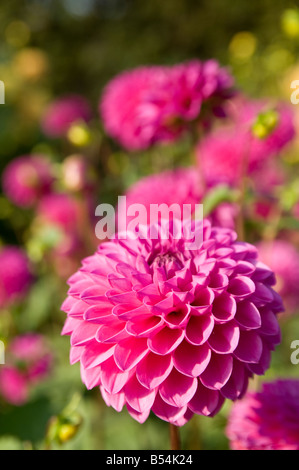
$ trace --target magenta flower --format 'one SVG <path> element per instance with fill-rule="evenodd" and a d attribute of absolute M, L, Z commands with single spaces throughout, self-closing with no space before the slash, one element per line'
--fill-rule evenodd
<path fill-rule="evenodd" d="M 26 370 L 26 378 L 31 383 L 39 381 L 48 375 L 52 364 L 53 358 L 48 345 L 45 339 L 42 335 L 35 333 L 27 333 L 16 337 L 12 340 L 9 346 L 9 352 L 15 362 L 20 363 L 21 362 Z"/>
<path fill-rule="evenodd" d="M 49 346 L 44 336 L 37 333 L 27 333 L 14 337 L 8 344 L 5 353 L 5 365 L 0 367 L 0 396 L 8 403 L 19 406 L 25 404 L 29 400 L 31 391 L 33 387 L 44 379 L 49 376 L 53 362 L 53 355 L 50 350 Z"/>
<path fill-rule="evenodd" d="M 22 300 L 28 292 L 33 281 L 33 277 L 30 268 L 29 261 L 26 254 L 20 248 L 12 246 L 7 246 L 0 249 L 0 309 L 5 308 L 16 302 Z"/>
<path fill-rule="evenodd" d="M 65 136 L 73 123 L 82 122 L 88 123 L 92 117 L 92 113 L 89 104 L 82 96 L 74 94 L 75 95 L 70 95 L 64 96 L 50 103 L 44 114 L 41 125 L 44 132 L 47 136 L 56 138 L 57 137 Z"/>
<path fill-rule="evenodd" d="M 50 192 L 54 181 L 53 170 L 49 161 L 45 156 L 39 155 L 27 155 L 16 158 L 10 163 L 8 165 L 4 171 L 2 179 L 3 191 L 9 200 L 18 206 L 23 207 L 30 207 L 34 205 L 38 202 L 40 197 Z"/>
<path fill-rule="evenodd" d="M 120 412 L 124 406 L 138 422 L 144 422 L 151 411 L 161 419 L 180 426 L 190 419 L 194 413 L 213 417 L 218 412 L 226 398 L 234 400 L 241 397 L 247 389 L 248 379 L 254 374 L 263 374 L 269 368 L 271 352 L 280 341 L 280 329 L 276 316 L 282 309 L 281 299 L 272 287 L 275 282 L 273 272 L 259 262 L 256 248 L 250 244 L 236 241 L 236 234 L 229 229 L 213 228 L 209 221 L 197 222 L 179 237 L 174 229 L 187 227 L 178 220 L 153 227 L 144 227 L 144 236 L 136 240 L 128 236 L 126 240 L 116 239 L 102 243 L 95 254 L 83 261 L 81 269 L 69 279 L 70 290 L 62 308 L 68 314 L 62 333 L 71 337 L 70 363 L 80 362 L 82 379 L 88 389 L 99 386 L 105 403 Z M 190 230 L 196 235 L 202 232 L 203 242 L 194 249 L 189 246 Z M 165 237 L 168 228 L 170 232 L 169 237 Z"/>
<path fill-rule="evenodd" d="M 20 406 L 26 403 L 29 395 L 28 386 L 26 379 L 22 373 L 17 367 L 11 366 L 1 366 L 0 371 L 0 396 L 8 403 L 16 406 Z"/>
<path fill-rule="evenodd" d="M 250 392 L 240 401 L 234 404 L 231 410 L 227 427 L 226 432 L 232 450 L 299 450 L 299 380 L 293 379 L 282 379 L 263 384 L 262 390 L 258 392 Z"/>
<path fill-rule="evenodd" d="M 261 261 L 268 265 L 275 273 L 277 281 L 276 289 L 281 296 L 287 313 L 293 313 L 298 311 L 299 299 L 298 281 L 299 271 L 299 253 L 293 244 L 285 240 L 262 241 L 256 245 L 258 249 Z"/>
<path fill-rule="evenodd" d="M 221 114 L 222 104 L 232 93 L 233 80 L 230 74 L 214 60 L 203 62 L 195 60 L 189 62 L 167 67 L 154 66 L 150 67 L 142 67 L 129 71 L 125 71 L 110 81 L 104 91 L 100 105 L 100 111 L 107 133 L 116 139 L 128 150 L 134 150 L 145 149 L 156 143 L 174 141 L 187 129 L 190 123 L 202 117 L 202 108 L 205 108 L 204 119 L 208 119 L 211 113 Z"/>
<path fill-rule="evenodd" d="M 263 184 L 272 185 L 281 183 L 282 179 L 280 170 L 276 167 L 277 163 L 273 161 L 273 157 L 277 156 L 287 144 L 295 138 L 295 131 L 292 111 L 287 107 L 277 104 L 277 111 L 279 115 L 278 124 L 268 137 L 261 139 L 253 136 L 251 129 L 252 125 L 260 112 L 264 109 L 264 103 L 252 101 L 239 104 L 241 109 L 231 116 L 234 120 L 232 125 L 220 128 L 209 134 L 200 141 L 196 149 L 198 164 L 208 184 L 226 183 L 235 186 L 240 180 L 243 174 L 251 176 L 259 189 Z"/>
<path fill-rule="evenodd" d="M 168 170 L 158 174 L 150 175 L 139 180 L 128 189 L 126 193 L 126 200 L 127 208 L 134 204 L 140 204 L 144 205 L 147 211 L 148 217 L 147 223 L 150 223 L 150 208 L 153 203 L 159 205 L 165 204 L 169 207 L 176 203 L 179 207 L 183 216 L 183 205 L 190 205 L 192 214 L 194 213 L 196 204 L 200 204 L 203 195 L 203 191 L 199 173 L 196 167 L 182 167 L 172 170 Z M 129 223 L 132 218 L 128 216 L 127 220 Z"/>

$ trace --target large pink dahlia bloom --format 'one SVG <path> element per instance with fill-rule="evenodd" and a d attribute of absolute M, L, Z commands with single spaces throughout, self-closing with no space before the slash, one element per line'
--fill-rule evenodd
<path fill-rule="evenodd" d="M 233 77 L 213 59 L 205 62 L 194 60 L 172 66 L 145 66 L 123 72 L 110 81 L 104 91 L 100 104 L 100 113 L 107 132 L 129 150 L 145 149 L 158 142 L 167 142 L 175 140 L 188 128 L 188 123 L 195 121 L 200 117 L 209 118 L 212 113 L 223 114 L 222 105 L 232 93 Z"/>
<path fill-rule="evenodd" d="M 240 401 L 233 405 L 226 430 L 227 437 L 229 438 L 231 448 L 234 450 L 299 450 L 299 380 L 293 379 L 280 379 L 273 382 L 265 383 L 260 392 L 250 392 Z"/>
<path fill-rule="evenodd" d="M 25 155 L 14 159 L 6 168 L 2 177 L 2 182 L 3 190 L 8 199 L 18 206 L 23 207 L 30 207 L 37 203 L 40 197 L 50 192 L 54 182 L 54 176 L 53 169 L 49 160 L 44 155 Z"/>
<path fill-rule="evenodd" d="M 13 303 L 21 300 L 28 292 L 33 280 L 29 261 L 25 252 L 18 247 L 11 246 L 0 248 L 0 309 L 7 307 Z"/>
<path fill-rule="evenodd" d="M 192 228 L 193 233 L 202 232 L 203 242 L 195 249 L 190 249 L 188 232 L 180 237 L 172 229 L 173 225 L 166 222 L 157 227 L 156 237 L 150 238 L 151 227 L 144 227 L 144 237 L 137 240 L 129 237 L 125 240 L 116 239 L 102 243 L 94 255 L 84 260 L 81 269 L 69 279 L 70 290 L 62 308 L 68 314 L 62 333 L 71 336 L 70 363 L 80 362 L 82 378 L 88 389 L 99 386 L 105 403 L 120 412 L 125 405 L 132 417 L 143 423 L 151 411 L 160 418 L 181 427 L 194 413 L 211 416 L 217 413 L 226 398 L 235 400 L 243 395 L 252 374 L 263 374 L 269 366 L 271 352 L 280 341 L 280 330 L 276 316 L 282 309 L 281 299 L 272 287 L 275 282 L 273 272 L 259 262 L 256 247 L 236 240 L 236 234 L 229 229 L 213 228 L 208 220 L 196 223 Z M 167 227 L 170 233 L 167 239 Z"/>

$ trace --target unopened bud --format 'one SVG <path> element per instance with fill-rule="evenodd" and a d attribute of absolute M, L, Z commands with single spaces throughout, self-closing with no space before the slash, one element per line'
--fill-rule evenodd
<path fill-rule="evenodd" d="M 254 136 L 262 140 L 263 139 L 267 138 L 273 131 L 277 125 L 279 120 L 279 115 L 277 111 L 273 110 L 268 110 L 270 111 L 263 112 L 258 115 L 257 118 L 252 127 L 252 131 Z"/>

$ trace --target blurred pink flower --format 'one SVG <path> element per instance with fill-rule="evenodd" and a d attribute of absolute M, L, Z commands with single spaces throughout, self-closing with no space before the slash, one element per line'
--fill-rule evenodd
<path fill-rule="evenodd" d="M 1 248 L 0 249 L 0 309 L 5 308 L 12 304 L 21 300 L 25 297 L 28 292 L 33 281 L 33 277 L 30 268 L 29 261 L 26 254 L 21 248 L 12 246 L 6 246 Z"/>
<path fill-rule="evenodd" d="M 158 142 L 167 142 L 175 140 L 187 129 L 188 124 L 198 119 L 202 113 L 202 106 L 205 105 L 205 110 L 210 109 L 203 118 L 209 118 L 211 113 L 222 114 L 221 109 L 222 104 L 231 94 L 233 83 L 231 75 L 214 60 L 203 62 L 195 60 L 188 62 L 167 67 L 157 66 L 141 67 L 121 73 L 109 82 L 104 91 L 100 105 L 100 111 L 107 133 L 118 140 L 123 146 L 129 150 L 145 149 Z"/>
<path fill-rule="evenodd" d="M 70 94 L 62 97 L 50 103 L 44 114 L 41 125 L 45 134 L 50 137 L 58 137 L 65 136 L 72 124 L 82 121 L 88 123 L 92 117 L 92 113 L 89 104 L 84 97 L 74 94 Z"/>
<path fill-rule="evenodd" d="M 52 361 L 53 358 L 48 345 L 44 336 L 37 333 L 25 333 L 27 334 L 20 335 L 14 338 L 9 345 L 9 352 L 16 362 L 21 361 L 26 369 L 26 378 L 30 383 L 38 381 L 47 376 L 50 370 Z"/>
<path fill-rule="evenodd" d="M 26 403 L 28 399 L 29 394 L 27 381 L 23 373 L 13 366 L 0 366 L 0 396 L 8 403 L 16 406 L 20 406 Z"/>
<path fill-rule="evenodd" d="M 293 379 L 282 379 L 263 384 L 262 390 L 258 392 L 249 392 L 241 401 L 234 404 L 231 410 L 226 431 L 227 436 L 230 442 L 230 446 L 232 450 L 299 450 L 299 380 Z"/>
<path fill-rule="evenodd" d="M 46 339 L 43 335 L 35 332 L 30 332 L 14 337 L 7 345 L 5 353 L 5 365 L 0 367 L 0 393 L 6 402 L 15 405 L 24 405 L 29 399 L 32 387 L 44 379 L 49 376 L 53 362 L 53 355 Z"/>
<path fill-rule="evenodd" d="M 182 167 L 172 170 L 168 170 L 161 173 L 150 175 L 140 179 L 127 190 L 126 195 L 126 201 L 127 207 L 134 204 L 143 204 L 147 210 L 148 218 L 147 223 L 150 223 L 150 205 L 155 204 L 159 205 L 164 204 L 170 207 L 174 204 L 179 205 L 183 216 L 183 205 L 188 203 L 191 207 L 191 212 L 193 215 L 196 204 L 200 204 L 203 194 L 203 190 L 198 171 L 196 167 Z M 127 217 L 129 223 L 134 217 Z"/>
<path fill-rule="evenodd" d="M 293 244 L 285 240 L 275 240 L 271 241 L 265 241 L 261 242 L 256 245 L 258 249 L 261 261 L 268 265 L 276 274 L 277 282 L 276 289 L 283 299 L 284 305 L 287 313 L 299 312 L 299 291 L 298 287 L 299 271 L 299 253 Z"/>
<path fill-rule="evenodd" d="M 38 202 L 40 197 L 50 192 L 54 181 L 53 169 L 52 169 L 50 161 L 44 155 L 26 155 L 17 158 L 7 165 L 2 177 L 2 181 L 3 191 L 9 200 L 18 206 L 23 207 L 30 207 L 34 205 Z"/>
<path fill-rule="evenodd" d="M 88 389 L 99 386 L 105 403 L 120 412 L 125 405 L 132 417 L 143 423 L 151 411 L 160 418 L 179 426 L 184 424 L 195 414 L 213 416 L 218 412 L 226 398 L 234 400 L 241 397 L 246 391 L 249 378 L 254 374 L 262 375 L 269 368 L 271 352 L 280 341 L 280 330 L 276 315 L 283 309 L 280 297 L 272 288 L 275 283 L 274 273 L 258 261 L 257 249 L 250 244 L 236 241 L 236 235 L 232 230 L 212 227 L 208 220 L 194 224 L 179 238 L 174 230 L 187 228 L 180 222 L 162 222 L 157 227 L 157 237 L 151 237 L 151 226 L 144 227 L 144 237 L 108 241 L 101 244 L 95 254 L 83 261 L 81 269 L 70 278 L 68 296 L 62 308 L 68 315 L 62 333 L 71 336 L 70 363 L 80 362 L 82 379 Z M 190 249 L 188 240 L 190 231 L 196 235 L 202 232 L 203 242 L 195 249 Z M 163 235 L 169 229 L 169 238 Z"/>
<path fill-rule="evenodd" d="M 272 160 L 270 165 L 269 159 L 277 156 L 286 145 L 294 139 L 295 133 L 292 110 L 285 106 L 278 104 L 276 108 L 279 116 L 278 124 L 269 136 L 261 140 L 252 134 L 251 127 L 258 115 L 265 107 L 264 102 L 247 101 L 239 103 L 238 111 L 230 115 L 233 120 L 231 125 L 219 128 L 202 139 L 197 146 L 196 151 L 198 164 L 205 179 L 208 184 L 226 183 L 235 186 L 240 180 L 243 174 L 251 176 L 259 190 L 265 183 L 267 187 L 284 182 L 281 170 L 277 167 L 277 163 Z"/>

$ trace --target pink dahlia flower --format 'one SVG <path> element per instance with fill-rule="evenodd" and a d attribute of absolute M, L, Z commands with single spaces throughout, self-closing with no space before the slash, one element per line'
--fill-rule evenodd
<path fill-rule="evenodd" d="M 183 205 L 190 205 L 191 213 L 194 213 L 196 204 L 200 204 L 203 194 L 203 190 L 198 171 L 196 167 L 189 167 L 185 168 L 179 168 L 172 170 L 168 170 L 158 174 L 150 175 L 139 180 L 129 188 L 126 194 L 126 202 L 127 208 L 134 204 L 141 204 L 146 208 L 148 217 L 147 223 L 150 223 L 150 211 L 151 205 L 158 205 L 165 204 L 170 208 L 174 203 L 180 207 L 181 215 L 183 215 Z M 133 217 L 128 217 L 128 224 Z"/>
<path fill-rule="evenodd" d="M 18 206 L 23 207 L 30 207 L 37 203 L 40 197 L 50 192 L 54 181 L 53 170 L 49 161 L 45 156 L 39 155 L 28 155 L 15 158 L 6 168 L 3 174 L 2 180 L 3 190 L 8 199 Z"/>
<path fill-rule="evenodd" d="M 42 128 L 45 134 L 50 137 L 58 137 L 65 136 L 72 124 L 82 121 L 88 123 L 92 117 L 92 113 L 89 104 L 82 96 L 74 94 L 75 95 L 68 95 L 60 98 L 52 102 L 45 111 L 42 121 Z"/>
<path fill-rule="evenodd" d="M 264 104 L 259 102 L 247 102 L 233 116 L 234 120 L 233 125 L 217 129 L 202 139 L 196 149 L 198 164 L 208 184 L 224 183 L 234 185 L 239 182 L 243 174 L 250 175 L 256 183 L 258 189 L 265 184 L 269 187 L 276 184 L 280 184 L 283 180 L 281 172 L 273 158 L 279 154 L 286 145 L 294 139 L 295 131 L 292 111 L 287 107 L 278 104 L 277 109 L 279 117 L 278 124 L 268 137 L 261 139 L 253 136 L 251 128 L 258 115 L 263 109 Z"/>
<path fill-rule="evenodd" d="M 282 309 L 281 299 L 272 287 L 275 283 L 273 272 L 259 261 L 256 248 L 250 244 L 236 241 L 236 234 L 229 229 L 213 228 L 208 220 L 193 224 L 180 238 L 176 229 L 188 228 L 178 220 L 153 227 L 144 227 L 143 237 L 111 240 L 101 244 L 94 255 L 84 260 L 81 269 L 69 279 L 70 290 L 62 308 L 68 314 L 62 333 L 71 336 L 70 363 L 80 362 L 82 379 L 88 389 L 98 386 L 107 405 L 120 412 L 125 407 L 138 422 L 144 422 L 151 411 L 161 419 L 180 426 L 190 419 L 194 413 L 209 416 L 216 415 L 226 398 L 234 400 L 241 397 L 247 389 L 248 379 L 254 374 L 263 374 L 269 368 L 271 352 L 280 341 L 280 329 L 276 316 Z M 202 234 L 202 243 L 190 248 L 190 229 L 195 235 Z M 169 228 L 169 237 L 164 236 Z M 151 232 L 155 228 L 157 233 Z"/>
<path fill-rule="evenodd" d="M 125 71 L 110 81 L 104 91 L 100 106 L 100 112 L 107 132 L 129 150 L 145 149 L 158 142 L 166 142 L 173 141 L 187 129 L 187 124 L 198 119 L 201 114 L 203 105 L 219 113 L 222 104 L 231 94 L 233 80 L 229 73 L 213 60 L 202 62 L 196 60 L 168 67 L 153 66 L 140 67 L 130 71 Z"/>
<path fill-rule="evenodd" d="M 299 277 L 299 253 L 292 243 L 285 240 L 262 241 L 256 245 L 258 249 L 261 261 L 268 265 L 276 274 L 277 284 L 276 289 L 281 296 L 287 313 L 292 313 L 298 311 L 299 299 L 298 281 Z"/>
<path fill-rule="evenodd" d="M 23 368 L 26 372 L 26 377 L 29 382 L 36 382 L 47 376 L 50 370 L 53 358 L 48 345 L 45 339 L 42 335 L 35 333 L 27 333 L 16 337 L 12 340 L 9 346 L 9 353 L 15 362 L 23 364 Z"/>
<path fill-rule="evenodd" d="M 29 394 L 27 381 L 23 373 L 13 366 L 1 366 L 0 371 L 0 396 L 8 403 L 16 406 L 20 406 L 24 404 L 28 401 L 28 396 Z"/>
<path fill-rule="evenodd" d="M 7 246 L 0 249 L 0 309 L 8 307 L 10 305 L 23 299 L 28 292 L 33 280 L 33 277 L 30 268 L 29 261 L 26 254 L 19 247 Z"/>
<path fill-rule="evenodd" d="M 240 401 L 234 404 L 231 410 L 227 427 L 226 432 L 232 450 L 299 450 L 299 380 L 293 379 L 280 379 L 273 382 L 263 384 L 262 390 L 258 392 L 250 392 Z"/>

